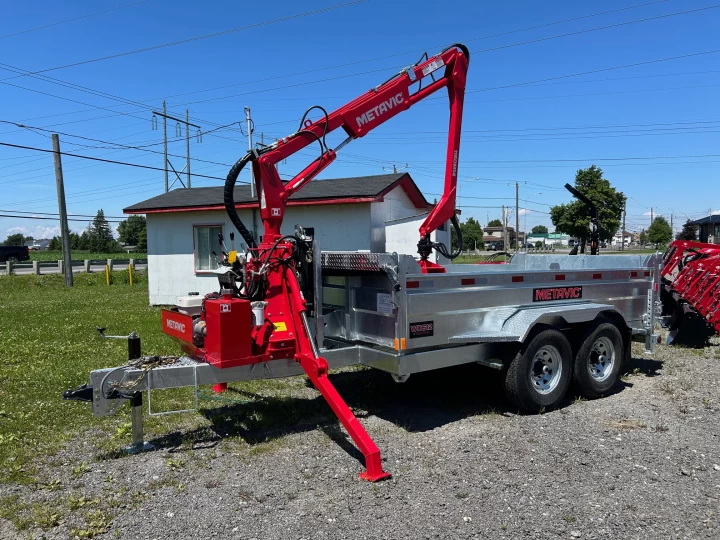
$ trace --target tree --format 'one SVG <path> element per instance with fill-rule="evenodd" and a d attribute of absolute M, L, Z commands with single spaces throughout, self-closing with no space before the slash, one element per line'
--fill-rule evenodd
<path fill-rule="evenodd" d="M 59 236 L 56 236 L 52 238 L 47 247 L 48 250 L 61 250 L 62 248 L 62 244 L 61 240 Z"/>
<path fill-rule="evenodd" d="M 659 216 L 654 219 L 647 232 L 648 240 L 651 244 L 668 244 L 672 239 L 672 230 L 666 219 L 662 216 Z"/>
<path fill-rule="evenodd" d="M 483 231 L 479 222 L 470 216 L 465 223 L 460 223 L 460 228 L 463 239 L 463 250 L 474 250 L 475 248 L 482 249 L 484 248 L 483 237 Z M 456 249 L 458 240 L 454 227 L 452 230 L 452 241 L 453 249 Z"/>
<path fill-rule="evenodd" d="M 147 250 L 147 232 L 146 228 L 144 228 L 140 231 L 138 239 L 137 246 L 138 251 L 146 252 Z M 454 227 L 453 230 L 454 232 Z"/>
<path fill-rule="evenodd" d="M 676 240 L 683 240 L 692 241 L 697 239 L 697 226 L 691 224 L 691 221 L 688 219 L 683 226 L 682 230 L 676 234 Z"/>
<path fill-rule="evenodd" d="M 490 221 L 489 220 L 487 227 L 502 227 L 503 225 L 500 219 L 494 219 Z"/>
<path fill-rule="evenodd" d="M 548 233 L 548 229 L 546 226 L 542 225 L 537 225 L 532 228 L 531 233 L 534 234 L 546 234 Z"/>
<path fill-rule="evenodd" d="M 648 232 L 643 229 L 642 229 L 639 235 L 639 241 L 641 245 L 643 245 L 647 244 L 648 240 Z"/>
<path fill-rule="evenodd" d="M 91 251 L 99 253 L 115 251 L 117 247 L 112 234 L 112 231 L 108 222 L 105 218 L 103 210 L 99 209 L 91 224 L 88 228 L 88 247 Z"/>
<path fill-rule="evenodd" d="M 24 243 L 31 243 L 31 245 L 34 241 L 34 237 L 32 236 L 25 236 L 24 239 Z"/>
<path fill-rule="evenodd" d="M 575 181 L 575 188 L 591 200 L 598 207 L 599 229 L 599 240 L 610 241 L 620 226 L 621 217 L 626 198 L 624 194 L 613 188 L 608 180 L 604 178 L 602 170 L 594 165 L 589 168 L 577 170 Z M 550 211 L 552 222 L 558 232 L 567 234 L 580 240 L 581 244 L 580 252 L 584 254 L 586 241 L 590 234 L 590 209 L 582 202 L 577 199 L 567 204 L 562 204 L 552 207 Z"/>
<path fill-rule="evenodd" d="M 3 245 L 8 246 L 22 246 L 24 238 L 21 232 L 20 233 L 12 234 L 7 236 L 6 240 L 4 241 Z"/>
<path fill-rule="evenodd" d="M 121 222 L 118 227 L 118 239 L 122 244 L 129 245 L 138 246 L 141 232 L 146 230 L 146 220 L 144 216 L 136 215 L 131 215 L 129 218 Z"/>

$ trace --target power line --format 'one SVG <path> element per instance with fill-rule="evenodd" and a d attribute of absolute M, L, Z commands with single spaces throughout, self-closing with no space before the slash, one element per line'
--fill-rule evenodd
<path fill-rule="evenodd" d="M 82 19 L 91 17 L 133 6 L 149 1 L 147 0 L 140 0 L 132 3 L 127 4 L 80 16 L 56 22 L 10 34 L 0 36 L 0 40 L 37 31 L 51 27 L 76 21 Z"/>
<path fill-rule="evenodd" d="M 720 154 L 706 154 L 702 155 L 661 156 L 618 157 L 589 158 L 577 159 L 548 159 L 526 160 L 465 160 L 464 163 L 531 163 L 560 162 L 607 161 L 642 160 L 659 159 L 703 158 L 708 157 L 720 157 Z M 440 160 L 418 160 L 416 161 L 426 163 L 437 162 Z"/>
<path fill-rule="evenodd" d="M 27 214 L 36 215 L 34 214 L 42 215 L 59 216 L 59 214 L 55 212 L 46 212 L 30 211 L 8 210 L 4 210 L 0 209 L 0 212 L 20 214 Z M 67 214 L 68 216 L 81 217 L 86 217 L 93 218 L 97 216 L 82 214 Z M 105 218 L 126 219 L 124 216 L 104 216 Z"/>
<path fill-rule="evenodd" d="M 0 214 L 0 217 L 11 218 L 27 219 L 40 220 L 48 220 L 59 221 L 59 217 L 50 217 L 30 216 L 16 215 L 4 214 Z M 95 220 L 92 219 L 68 218 L 68 221 L 91 222 Z M 122 221 L 112 220 L 105 220 L 109 223 L 119 223 Z"/>
<path fill-rule="evenodd" d="M 32 73 L 34 74 L 49 72 L 87 64 L 160 49 L 220 36 L 278 23 L 305 17 L 335 10 L 365 2 L 367 0 L 353 0 L 353 1 L 306 12 L 283 17 L 212 33 L 152 46 L 95 58 L 72 63 L 36 71 Z"/>
<path fill-rule="evenodd" d="M 133 167 L 159 171 L 163 171 L 166 169 L 144 165 L 105 159 L 96 157 L 79 155 L 77 154 L 65 152 L 60 152 L 62 155 L 95 161 Z M 48 153 L 53 153 L 53 151 L 44 149 L 8 143 L 4 142 L 0 142 L 0 146 L 10 147 L 30 150 Z M 191 175 L 200 178 L 205 178 L 225 181 L 225 178 L 203 175 L 199 175 L 194 173 Z M 247 184 L 250 182 L 239 182 Z"/>

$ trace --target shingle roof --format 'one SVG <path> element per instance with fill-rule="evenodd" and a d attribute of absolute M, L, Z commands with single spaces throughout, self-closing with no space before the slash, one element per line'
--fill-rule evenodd
<path fill-rule="evenodd" d="M 407 193 L 416 201 L 427 203 L 407 172 L 381 175 L 321 180 L 313 180 L 290 198 L 289 202 L 313 201 L 330 204 L 334 201 L 352 199 L 369 199 L 378 197 L 401 181 L 406 192 L 410 189 L 416 193 Z M 223 186 L 215 187 L 184 188 L 171 191 L 127 207 L 123 211 L 127 213 L 141 213 L 145 211 L 179 209 L 205 208 L 218 206 L 223 207 Z M 235 186 L 234 195 L 236 204 L 256 204 L 256 198 L 250 196 L 250 186 L 245 184 Z"/>
<path fill-rule="evenodd" d="M 711 223 L 720 223 L 720 214 L 713 214 L 697 220 L 691 222 L 692 225 L 699 225 Z"/>

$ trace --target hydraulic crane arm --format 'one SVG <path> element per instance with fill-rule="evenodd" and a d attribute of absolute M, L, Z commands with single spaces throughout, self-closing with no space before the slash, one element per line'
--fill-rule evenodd
<path fill-rule="evenodd" d="M 354 139 L 362 137 L 391 118 L 444 87 L 448 89 L 450 104 L 450 119 L 443 195 L 420 227 L 421 241 L 418 245 L 422 260 L 426 260 L 432 246 L 428 236 L 444 223 L 455 217 L 455 203 L 463 105 L 469 54 L 465 45 L 455 44 L 437 54 L 403 70 L 384 83 L 372 89 L 330 114 L 317 105 L 306 112 L 298 131 L 253 154 L 249 154 L 239 161 L 229 174 L 225 192 L 225 205 L 230 217 L 251 248 L 256 244 L 236 215 L 232 193 L 235 181 L 240 170 L 248 161 L 252 163 L 264 229 L 264 238 L 272 242 L 281 236 L 280 229 L 289 197 L 313 179 L 336 159 L 337 152 Z M 312 144 L 320 144 L 321 155 L 287 183 L 282 182 L 274 165 Z M 331 150 L 325 143 L 326 135 L 341 127 L 348 136 L 337 148 Z M 315 123 L 304 119 L 314 107 L 325 113 Z M 425 77 L 432 77 L 432 82 L 422 87 Z M 442 69 L 444 74 L 436 79 L 436 73 Z M 410 88 L 416 84 L 418 88 L 413 93 Z"/>

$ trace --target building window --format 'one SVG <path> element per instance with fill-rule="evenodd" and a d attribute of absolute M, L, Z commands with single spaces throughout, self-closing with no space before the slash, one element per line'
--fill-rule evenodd
<path fill-rule="evenodd" d="M 195 269 L 196 273 L 213 271 L 217 266 L 214 255 L 213 257 L 212 251 L 218 251 L 218 234 L 222 232 L 222 225 L 203 225 L 201 226 L 194 226 L 194 247 Z"/>

